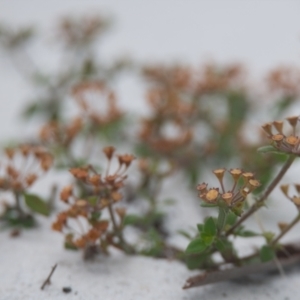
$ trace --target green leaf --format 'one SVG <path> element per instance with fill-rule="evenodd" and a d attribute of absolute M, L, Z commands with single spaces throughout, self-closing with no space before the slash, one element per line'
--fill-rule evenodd
<path fill-rule="evenodd" d="M 187 232 L 183 230 L 178 230 L 177 233 L 185 237 L 190 240 L 192 239 L 192 236 Z"/>
<path fill-rule="evenodd" d="M 96 196 L 91 196 L 87 198 L 87 200 L 91 205 L 95 206 L 96 205 L 98 201 L 98 197 Z"/>
<path fill-rule="evenodd" d="M 235 231 L 235 235 L 237 236 L 246 237 L 250 237 L 261 236 L 261 234 L 254 232 L 250 230 L 245 230 L 243 226 L 241 226 Z"/>
<path fill-rule="evenodd" d="M 214 264 L 209 254 L 207 255 L 206 255 L 202 253 L 201 254 L 197 254 L 189 255 L 185 257 L 185 261 L 187 265 L 188 268 L 192 270 L 195 269 L 207 269 L 211 268 Z"/>
<path fill-rule="evenodd" d="M 206 219 L 204 225 L 204 230 L 205 234 L 206 234 L 210 236 L 215 236 L 217 232 L 217 230 L 215 222 L 213 218 L 211 217 L 210 217 Z"/>
<path fill-rule="evenodd" d="M 273 153 L 286 156 L 287 154 L 282 152 L 278 150 L 273 146 L 271 145 L 267 145 L 269 146 L 263 146 L 257 149 L 257 152 L 262 153 Z"/>
<path fill-rule="evenodd" d="M 203 203 L 202 202 L 200 206 L 206 208 L 213 208 L 219 206 L 216 204 Z"/>
<path fill-rule="evenodd" d="M 207 245 L 203 242 L 201 238 L 198 238 L 190 242 L 185 251 L 186 254 L 195 254 L 203 252 L 207 247 Z"/>
<path fill-rule="evenodd" d="M 130 215 L 126 215 L 123 220 L 123 224 L 124 226 L 129 225 L 135 225 L 139 223 L 140 223 L 141 219 L 138 215 L 128 214 Z"/>
<path fill-rule="evenodd" d="M 101 215 L 101 212 L 92 212 L 91 215 L 90 222 L 93 222 L 91 223 L 98 221 Z"/>
<path fill-rule="evenodd" d="M 204 225 L 202 224 L 197 224 L 197 228 L 200 233 L 204 230 Z"/>
<path fill-rule="evenodd" d="M 33 194 L 29 194 L 25 193 L 22 195 L 24 196 L 26 205 L 33 211 L 40 214 L 47 216 L 50 214 L 50 209 L 47 203 L 37 196 Z"/>
<path fill-rule="evenodd" d="M 213 235 L 208 234 L 204 232 L 201 235 L 201 239 L 206 246 L 208 246 L 212 244 L 215 238 L 215 236 Z"/>
<path fill-rule="evenodd" d="M 237 219 L 236 213 L 235 215 L 232 211 L 230 211 L 227 216 L 226 224 L 230 226 L 234 225 L 236 223 Z"/>
<path fill-rule="evenodd" d="M 220 251 L 222 253 L 232 249 L 232 243 L 226 239 L 218 239 L 215 244 L 216 247 L 218 251 Z"/>
<path fill-rule="evenodd" d="M 270 243 L 273 239 L 275 235 L 275 233 L 271 232 L 267 231 L 269 232 L 265 232 L 262 234 L 266 240 L 267 243 Z"/>
<path fill-rule="evenodd" d="M 265 245 L 261 248 L 260 253 L 260 258 L 262 262 L 266 262 L 271 260 L 274 259 L 275 255 L 274 249 L 268 245 Z"/>
<path fill-rule="evenodd" d="M 257 149 L 257 152 L 262 153 L 267 153 L 275 151 L 277 151 L 277 150 L 274 146 L 270 145 L 266 145 L 268 146 L 263 146 Z"/>

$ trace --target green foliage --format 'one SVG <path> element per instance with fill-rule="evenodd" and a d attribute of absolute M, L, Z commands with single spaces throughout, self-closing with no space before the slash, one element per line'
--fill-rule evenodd
<path fill-rule="evenodd" d="M 275 258 L 275 253 L 274 249 L 270 246 L 268 245 L 264 245 L 260 250 L 260 251 L 259 255 L 262 262 L 267 262 Z"/>
<path fill-rule="evenodd" d="M 240 226 L 235 232 L 236 237 L 237 236 L 246 237 L 252 237 L 261 236 L 261 234 L 254 232 L 253 231 L 244 229 L 244 226 Z"/>
<path fill-rule="evenodd" d="M 207 244 L 201 239 L 203 238 L 197 238 L 195 239 L 189 243 L 185 251 L 186 254 L 198 254 L 202 252 L 207 249 Z"/>
<path fill-rule="evenodd" d="M 39 197 L 37 195 L 24 193 L 23 195 L 25 200 L 26 205 L 30 208 L 33 212 L 41 214 L 45 216 L 49 216 L 50 212 L 50 209 L 48 204 Z"/>
<path fill-rule="evenodd" d="M 34 218 L 32 215 L 21 212 L 17 209 L 14 207 L 7 207 L 3 214 L 1 215 L 0 220 L 1 221 L 8 227 L 15 227 L 32 228 L 36 226 L 36 223 Z"/>

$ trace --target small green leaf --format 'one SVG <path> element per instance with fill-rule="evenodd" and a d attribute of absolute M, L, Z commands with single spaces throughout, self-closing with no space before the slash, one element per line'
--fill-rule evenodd
<path fill-rule="evenodd" d="M 251 237 L 260 236 L 261 234 L 248 230 L 245 230 L 243 226 L 241 226 L 235 231 L 235 235 L 237 236 L 246 237 Z"/>
<path fill-rule="evenodd" d="M 92 223 L 98 221 L 101 215 L 101 212 L 92 212 L 91 215 L 90 222 Z"/>
<path fill-rule="evenodd" d="M 268 245 L 265 245 L 261 248 L 260 253 L 260 258 L 262 262 L 266 262 L 271 260 L 275 257 L 275 253 L 273 248 Z"/>
<path fill-rule="evenodd" d="M 201 204 L 200 206 L 206 208 L 212 208 L 217 207 L 217 204 L 202 203 Z"/>
<path fill-rule="evenodd" d="M 132 215 L 128 214 L 130 215 L 126 215 L 123 220 L 123 224 L 124 226 L 129 225 L 135 225 L 139 223 L 140 223 L 141 219 L 139 216 L 131 214 Z"/>
<path fill-rule="evenodd" d="M 204 225 L 202 224 L 197 224 L 197 228 L 200 234 L 204 229 Z"/>
<path fill-rule="evenodd" d="M 33 211 L 40 214 L 47 216 L 50 214 L 50 209 L 46 202 L 37 196 L 33 194 L 28 194 L 24 193 L 23 195 L 24 195 L 26 205 Z"/>
<path fill-rule="evenodd" d="M 187 255 L 185 258 L 185 261 L 187 265 L 188 268 L 192 270 L 195 269 L 204 268 L 204 269 L 209 267 L 213 265 L 213 262 L 210 256 L 211 255 L 206 255 L 202 253 L 200 254 Z"/>
<path fill-rule="evenodd" d="M 266 145 L 268 146 L 263 146 L 257 149 L 257 152 L 263 153 L 267 153 L 275 151 L 277 151 L 277 150 L 274 146 L 270 145 Z"/>
<path fill-rule="evenodd" d="M 269 146 L 264 146 L 257 149 L 257 152 L 262 153 L 272 153 L 286 156 L 287 154 L 283 152 L 280 151 L 273 146 L 271 145 L 267 145 Z"/>
<path fill-rule="evenodd" d="M 215 244 L 216 248 L 222 253 L 232 249 L 232 243 L 229 241 L 225 239 L 218 239 Z"/>
<path fill-rule="evenodd" d="M 217 232 L 216 224 L 215 223 L 214 219 L 211 217 L 207 218 L 204 224 L 204 230 L 205 234 L 209 235 L 210 236 L 215 236 Z"/>
<path fill-rule="evenodd" d="M 91 196 L 87 198 L 87 200 L 91 205 L 95 206 L 96 205 L 98 201 L 98 197 L 96 196 Z"/>
<path fill-rule="evenodd" d="M 267 231 L 269 232 L 264 232 L 263 235 L 266 240 L 267 243 L 270 243 L 273 239 L 275 235 L 275 233 L 271 232 Z"/>
<path fill-rule="evenodd" d="M 188 254 L 195 254 L 203 252 L 207 247 L 205 243 L 199 238 L 196 239 L 190 242 L 186 249 L 185 253 Z"/>
<path fill-rule="evenodd" d="M 202 233 L 201 234 L 201 239 L 206 246 L 208 246 L 212 244 L 215 238 L 215 236 L 213 235 L 208 234 L 204 232 Z"/>
<path fill-rule="evenodd" d="M 231 226 L 235 224 L 237 220 L 237 216 L 231 211 L 230 211 L 227 216 L 226 224 Z"/>
<path fill-rule="evenodd" d="M 187 232 L 183 230 L 178 230 L 177 233 L 185 237 L 190 240 L 192 239 L 192 236 Z"/>

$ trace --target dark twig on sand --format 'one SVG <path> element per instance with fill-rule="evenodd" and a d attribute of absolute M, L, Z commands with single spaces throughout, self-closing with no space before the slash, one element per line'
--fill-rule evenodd
<path fill-rule="evenodd" d="M 43 283 L 41 287 L 41 290 L 43 290 L 47 284 L 48 285 L 52 283 L 51 282 L 50 280 L 57 266 L 57 264 L 55 264 L 52 268 L 50 273 L 46 279 Z"/>

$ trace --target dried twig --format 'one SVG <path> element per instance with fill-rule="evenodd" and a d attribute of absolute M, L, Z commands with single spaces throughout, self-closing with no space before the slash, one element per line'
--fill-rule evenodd
<path fill-rule="evenodd" d="M 183 288 L 184 289 L 201 286 L 208 284 L 244 277 L 250 274 L 265 272 L 273 271 L 278 269 L 278 265 L 277 265 L 275 260 L 264 263 L 254 263 L 240 267 L 235 267 L 219 271 L 212 271 L 201 274 L 188 278 Z M 297 250 L 292 246 L 286 251 L 292 250 L 293 253 L 287 256 L 278 257 L 278 261 L 282 267 L 288 267 L 300 262 L 300 253 L 299 249 Z"/>
<path fill-rule="evenodd" d="M 57 264 L 55 264 L 52 268 L 50 273 L 46 279 L 43 283 L 41 287 L 41 290 L 43 290 L 47 284 L 48 285 L 52 283 L 51 282 L 50 280 L 57 266 Z"/>

